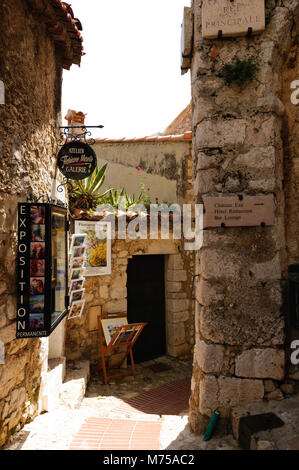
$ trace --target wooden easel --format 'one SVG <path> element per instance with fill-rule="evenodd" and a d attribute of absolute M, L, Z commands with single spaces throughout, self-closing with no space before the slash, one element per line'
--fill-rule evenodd
<path fill-rule="evenodd" d="M 98 316 L 97 317 L 100 342 L 101 358 L 98 362 L 97 366 L 97 370 L 99 370 L 101 362 L 102 364 L 105 385 L 109 382 L 109 379 L 120 376 L 128 375 L 128 372 L 122 372 L 112 375 L 107 375 L 107 370 L 105 358 L 110 350 L 117 348 L 126 347 L 125 355 L 119 366 L 120 369 L 129 353 L 130 353 L 132 374 L 135 378 L 135 365 L 132 350 L 133 346 L 138 338 L 143 329 L 148 323 L 136 323 L 119 326 L 107 346 L 103 333 L 101 319 L 111 319 L 116 318 L 116 316 L 103 314 Z M 125 317 L 117 314 L 117 318 L 123 318 Z"/>

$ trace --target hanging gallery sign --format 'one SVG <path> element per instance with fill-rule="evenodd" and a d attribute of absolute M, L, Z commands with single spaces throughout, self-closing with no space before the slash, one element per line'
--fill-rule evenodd
<path fill-rule="evenodd" d="M 243 36 L 249 34 L 256 34 L 265 30 L 265 0 L 246 0 L 235 2 L 228 0 L 203 0 L 202 11 L 202 32 L 203 38 L 211 38 Z"/>
<path fill-rule="evenodd" d="M 94 276 L 111 274 L 111 223 L 107 222 L 78 220 L 80 221 L 75 221 L 75 233 L 78 234 L 86 235 L 84 251 L 85 259 L 84 267 L 86 268 L 85 272 L 85 276 Z M 74 258 L 82 256 L 82 254 L 79 250 L 74 256 Z"/>
<path fill-rule="evenodd" d="M 57 164 L 60 171 L 63 175 L 69 179 L 77 180 L 81 180 L 87 178 L 92 174 L 96 167 L 97 162 L 97 158 L 95 152 L 87 143 L 75 141 L 73 142 L 69 142 L 63 145 L 59 152 L 58 156 L 58 160 Z"/>
<path fill-rule="evenodd" d="M 17 266 L 17 309 L 16 338 L 42 337 L 49 336 L 67 313 L 68 303 L 68 265 L 67 232 L 68 226 L 66 209 L 52 204 L 32 203 L 18 203 L 18 243 Z"/>

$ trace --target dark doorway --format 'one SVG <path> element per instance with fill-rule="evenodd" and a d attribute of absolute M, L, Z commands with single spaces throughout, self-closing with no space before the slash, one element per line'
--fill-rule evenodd
<path fill-rule="evenodd" d="M 133 349 L 134 361 L 139 362 L 150 360 L 165 354 L 166 350 L 165 315 L 165 292 L 164 269 L 164 255 L 140 255 L 129 259 L 127 274 L 128 323 L 149 322 L 142 332 Z"/>

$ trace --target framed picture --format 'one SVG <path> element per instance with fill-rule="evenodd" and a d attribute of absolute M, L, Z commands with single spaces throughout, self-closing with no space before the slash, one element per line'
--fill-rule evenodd
<path fill-rule="evenodd" d="M 73 302 L 70 308 L 68 319 L 79 318 L 81 317 L 84 307 L 85 303 L 85 300 L 81 300 Z"/>
<path fill-rule="evenodd" d="M 103 319 L 101 321 L 104 334 L 107 346 L 109 344 L 116 331 L 119 326 L 127 325 L 128 324 L 127 319 L 126 317 L 121 318 L 121 317 L 117 318 Z"/>
<path fill-rule="evenodd" d="M 78 247 L 83 247 L 85 244 L 86 234 L 74 234 L 73 236 L 72 234 L 71 251 L 75 248 Z"/>
<path fill-rule="evenodd" d="M 76 291 L 82 289 L 83 285 L 84 285 L 85 279 L 83 278 L 81 279 L 71 281 L 70 285 L 70 289 L 69 291 L 71 296 L 71 292 Z"/>
<path fill-rule="evenodd" d="M 86 260 L 85 265 L 86 269 L 85 276 L 89 276 L 106 275 L 111 273 L 111 223 L 107 222 L 93 221 L 84 221 L 80 220 L 75 222 L 75 230 L 77 234 L 86 234 L 86 238 L 85 242 L 86 248 Z M 83 255 L 74 256 L 76 255 L 74 253 L 73 258 L 78 257 Z"/>
<path fill-rule="evenodd" d="M 72 291 L 71 293 L 70 300 L 70 304 L 77 301 L 82 300 L 84 295 L 85 289 L 80 289 L 82 290 Z"/>
<path fill-rule="evenodd" d="M 85 268 L 71 269 L 71 278 L 70 276 L 71 281 L 80 279 L 82 278 L 84 274 Z"/>

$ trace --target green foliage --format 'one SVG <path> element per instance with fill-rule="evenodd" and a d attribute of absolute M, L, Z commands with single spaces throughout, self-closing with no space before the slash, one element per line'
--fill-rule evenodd
<path fill-rule="evenodd" d="M 224 79 L 225 83 L 228 85 L 235 83 L 240 86 L 244 84 L 247 81 L 252 81 L 256 79 L 256 75 L 258 71 L 259 67 L 256 59 L 250 58 L 245 60 L 235 59 L 231 64 L 225 64 L 222 68 L 218 73 L 218 76 Z"/>
<path fill-rule="evenodd" d="M 124 187 L 122 190 L 117 190 L 111 189 L 99 202 L 99 204 L 108 204 L 114 208 L 120 207 L 126 210 L 133 207 L 138 204 L 142 204 L 147 208 L 147 199 L 145 199 L 142 191 L 136 198 L 135 194 L 131 195 L 127 193 Z"/>
<path fill-rule="evenodd" d="M 69 180 L 68 184 L 68 188 L 69 204 L 71 209 L 79 208 L 80 209 L 91 210 L 95 210 L 101 198 L 103 198 L 111 189 L 102 194 L 99 193 L 100 189 L 104 182 L 107 167 L 107 163 L 100 168 L 96 167 L 93 173 L 86 179 L 77 181 L 73 180 Z"/>
<path fill-rule="evenodd" d="M 113 207 L 116 208 L 119 206 L 123 207 L 123 209 L 127 209 L 132 206 L 136 204 L 140 204 L 142 200 L 142 195 L 140 194 L 136 199 L 135 194 L 131 195 L 127 193 L 127 192 L 124 187 L 123 189 L 110 189 L 108 193 L 100 199 L 99 204 L 108 204 Z"/>

